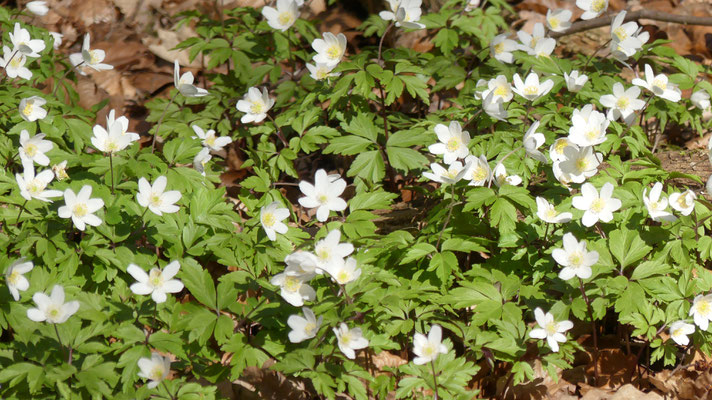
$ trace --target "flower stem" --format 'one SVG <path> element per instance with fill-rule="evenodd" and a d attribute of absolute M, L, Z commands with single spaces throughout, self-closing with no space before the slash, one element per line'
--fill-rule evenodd
<path fill-rule="evenodd" d="M 438 398 L 438 385 L 435 367 L 435 363 L 434 360 L 431 360 L 431 366 L 434 384 L 434 400 L 437 400 Z"/>
<path fill-rule="evenodd" d="M 19 50 L 16 49 L 12 54 L 9 60 L 8 61 L 3 67 L 4 70 L 7 70 L 7 67 L 12 61 Z M 2 83 L 5 79 L 7 75 L 7 73 L 6 73 L 4 74 L 3 75 L 1 79 L 0 77 L 0 83 Z"/>
<path fill-rule="evenodd" d="M 176 92 L 171 98 L 168 104 L 164 110 L 158 122 L 158 124 L 156 130 L 154 134 L 154 138 L 152 142 L 151 149 L 151 153 L 153 154 L 155 150 L 155 144 L 157 140 L 161 124 L 166 114 L 168 109 L 173 102 L 175 98 L 179 92 L 177 89 Z"/>
<path fill-rule="evenodd" d="M 62 342 L 56 323 L 53 323 L 54 329 L 59 343 L 61 348 L 64 349 L 66 348 Z M 68 356 L 67 362 L 70 366 L 72 364 L 73 352 L 73 350 L 71 346 L 67 346 Z"/>
<path fill-rule="evenodd" d="M 20 210 L 16 219 L 16 226 L 20 227 L 19 226 L 20 222 L 20 218 L 22 214 L 25 209 L 25 205 L 27 204 L 28 200 L 25 200 L 21 206 Z"/>
<path fill-rule="evenodd" d="M 114 195 L 114 181 L 113 162 L 113 152 L 109 152 L 110 165 L 111 185 L 111 194 Z"/>
<path fill-rule="evenodd" d="M 384 31 L 383 35 L 381 37 L 379 42 L 378 53 L 377 63 L 380 67 L 381 63 L 382 51 L 382 46 L 386 35 L 393 25 L 393 24 L 392 20 L 391 22 Z"/>
<path fill-rule="evenodd" d="M 278 137 L 281 141 L 286 149 L 290 146 L 283 134 L 281 130 L 272 116 L 267 113 L 267 116 L 273 123 L 277 132 Z"/>
<path fill-rule="evenodd" d="M 167 386 L 167 385 L 164 380 L 160 382 L 162 383 L 162 385 L 172 400 L 175 400 L 176 398 L 170 391 Z"/>
<path fill-rule="evenodd" d="M 551 224 L 547 223 L 545 228 L 545 232 L 544 239 L 545 244 L 548 244 L 548 239 L 549 225 Z"/>
<path fill-rule="evenodd" d="M 587 60 L 582 69 L 584 71 L 585 71 L 588 65 L 594 56 L 601 50 L 611 42 L 610 38 L 609 40 L 595 50 Z"/>
<path fill-rule="evenodd" d="M 63 75 L 57 82 L 57 83 L 52 92 L 51 96 L 54 97 L 55 94 L 61 84 L 62 81 L 66 78 L 68 74 L 72 69 L 73 68 L 68 68 Z M 85 63 L 82 60 L 80 63 L 73 67 L 75 67 L 75 68 L 80 66 Z"/>
<path fill-rule="evenodd" d="M 451 218 L 453 209 L 455 204 L 454 191 L 455 193 L 455 183 L 451 184 L 451 201 L 449 205 L 448 214 L 442 229 L 438 237 L 438 239 L 436 245 L 436 249 L 439 248 L 440 244 L 444 231 L 447 227 Z"/>
<path fill-rule="evenodd" d="M 579 276 L 580 290 L 584 300 L 587 306 L 587 310 L 592 324 L 592 331 L 594 346 L 593 358 L 594 372 L 594 387 L 599 380 L 598 361 L 598 349 L 597 330 L 595 321 L 593 315 L 591 303 L 588 298 L 585 292 L 583 280 Z"/>
<path fill-rule="evenodd" d="M 494 172 L 501 163 L 502 165 L 504 161 L 515 152 L 524 147 L 523 145 L 518 147 L 517 147 L 512 150 L 508 153 L 500 160 L 492 171 L 492 173 L 489 179 L 488 186 L 488 188 L 491 187 L 492 182 L 495 177 Z"/>

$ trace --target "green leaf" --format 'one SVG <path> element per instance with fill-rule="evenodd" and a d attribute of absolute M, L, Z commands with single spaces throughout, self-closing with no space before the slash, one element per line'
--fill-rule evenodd
<path fill-rule="evenodd" d="M 185 286 L 198 301 L 207 306 L 213 309 L 217 306 L 216 291 L 213 280 L 209 273 L 194 261 L 185 263 L 181 269 L 182 272 L 181 279 Z"/>
<path fill-rule="evenodd" d="M 373 182 L 380 182 L 385 175 L 385 165 L 380 153 L 378 150 L 374 150 L 366 152 L 360 154 L 356 157 L 347 173 L 347 176 L 352 177 L 357 176 Z"/>
<path fill-rule="evenodd" d="M 344 155 L 353 155 L 361 153 L 370 148 L 373 144 L 370 140 L 359 136 L 350 135 L 332 138 L 329 144 L 323 151 L 324 153 L 329 154 L 334 153 Z"/>
<path fill-rule="evenodd" d="M 392 200 L 398 197 L 397 194 L 386 192 L 382 190 L 358 194 L 349 200 L 349 210 L 352 212 L 358 210 L 369 210 L 388 209 Z"/>
<path fill-rule="evenodd" d="M 387 146 L 386 151 L 390 164 L 396 169 L 404 171 L 408 171 L 421 168 L 423 165 L 427 164 L 428 160 L 423 154 L 416 150 L 409 148 L 391 146 Z"/>
<path fill-rule="evenodd" d="M 640 237 L 638 232 L 629 230 L 625 228 L 621 228 L 610 233 L 609 238 L 609 247 L 612 255 L 617 259 L 620 264 L 622 269 L 641 259 L 651 251 L 652 247 L 648 246 Z"/>
<path fill-rule="evenodd" d="M 408 250 L 403 258 L 400 263 L 400 265 L 406 264 L 412 261 L 416 260 L 421 259 L 427 255 L 437 251 L 437 249 L 432 245 L 428 243 L 419 243 L 414 245 Z"/>

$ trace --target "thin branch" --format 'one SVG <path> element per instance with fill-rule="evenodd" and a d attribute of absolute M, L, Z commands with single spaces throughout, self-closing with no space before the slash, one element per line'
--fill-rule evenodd
<path fill-rule="evenodd" d="M 679 15 L 646 9 L 628 12 L 625 17 L 624 21 L 629 21 L 643 19 L 648 19 L 657 21 L 675 23 L 689 25 L 693 25 L 712 26 L 712 17 L 702 17 L 687 15 Z M 608 15 L 589 20 L 573 23 L 569 29 L 563 32 L 552 32 L 550 36 L 553 38 L 557 38 L 588 30 L 610 25 L 616 15 Z"/>

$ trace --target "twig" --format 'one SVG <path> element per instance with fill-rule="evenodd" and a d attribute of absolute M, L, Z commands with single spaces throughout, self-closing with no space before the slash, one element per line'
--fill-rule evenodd
<path fill-rule="evenodd" d="M 675 23 L 689 25 L 695 25 L 712 26 L 712 17 L 700 17 L 688 15 L 682 15 L 672 14 L 648 9 L 638 10 L 639 11 L 628 12 L 623 21 L 629 21 L 643 19 L 648 19 L 657 21 Z M 563 32 L 552 32 L 550 36 L 555 39 L 561 37 L 596 28 L 610 25 L 616 15 L 609 15 L 585 21 L 580 21 L 575 23 L 567 30 Z"/>

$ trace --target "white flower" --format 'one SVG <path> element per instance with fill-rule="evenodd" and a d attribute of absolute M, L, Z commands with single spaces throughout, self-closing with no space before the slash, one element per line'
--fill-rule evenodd
<path fill-rule="evenodd" d="M 608 0 L 576 0 L 576 6 L 584 11 L 580 18 L 583 20 L 588 20 L 597 17 L 607 10 L 608 6 Z"/>
<path fill-rule="evenodd" d="M 332 328 L 337 338 L 339 348 L 346 357 L 350 359 L 355 359 L 355 350 L 366 348 L 370 342 L 364 337 L 360 328 L 349 329 L 347 325 L 342 322 L 338 328 Z"/>
<path fill-rule="evenodd" d="M 671 324 L 669 330 L 670 336 L 673 341 L 679 345 L 683 346 L 687 346 L 689 343 L 689 338 L 686 336 L 695 333 L 695 326 L 691 324 L 686 323 L 683 321 L 676 321 Z"/>
<path fill-rule="evenodd" d="M 359 278 L 361 274 L 361 269 L 357 267 L 357 262 L 353 257 L 349 257 L 345 260 L 340 258 L 337 258 L 326 266 L 324 269 L 339 285 L 345 285 Z"/>
<path fill-rule="evenodd" d="M 552 89 L 554 84 L 552 80 L 546 80 L 540 84 L 538 76 L 534 71 L 527 76 L 524 83 L 518 73 L 514 73 L 513 80 L 514 86 L 513 91 L 528 100 L 533 101 L 547 94 Z"/>
<path fill-rule="evenodd" d="M 132 284 L 130 288 L 133 293 L 137 295 L 147 295 L 151 294 L 152 299 L 157 303 L 164 303 L 167 299 L 167 293 L 177 293 L 184 289 L 184 285 L 179 279 L 173 279 L 177 274 L 180 268 L 180 263 L 176 260 L 166 265 L 162 270 L 156 267 L 152 268 L 148 274 L 140 267 L 134 264 L 129 264 L 127 271 L 137 282 Z"/>
<path fill-rule="evenodd" d="M 666 210 L 668 203 L 668 199 L 665 197 L 661 197 L 662 189 L 662 183 L 658 182 L 654 184 L 649 197 L 647 194 L 648 187 L 643 190 L 643 200 L 650 216 L 655 221 L 674 221 L 678 219 Z"/>
<path fill-rule="evenodd" d="M 132 143 L 132 135 L 124 134 L 122 122 L 118 121 L 114 121 L 112 125 L 107 125 L 108 131 L 103 127 L 99 125 L 95 125 L 93 128 L 93 135 L 91 139 L 91 142 L 94 147 L 101 152 L 113 154 L 124 149 Z"/>
<path fill-rule="evenodd" d="M 43 16 L 47 14 L 49 10 L 47 6 L 46 1 L 31 1 L 26 4 L 26 8 L 32 13 L 39 16 Z"/>
<path fill-rule="evenodd" d="M 49 166 L 49 158 L 44 154 L 53 148 L 53 142 L 44 139 L 45 135 L 44 133 L 38 133 L 30 139 L 28 131 L 23 129 L 20 134 L 20 145 L 19 154 L 23 164 L 35 162 L 40 165 L 45 166 Z"/>
<path fill-rule="evenodd" d="M 25 65 L 27 60 L 25 55 L 21 53 L 11 50 L 8 46 L 3 46 L 3 56 L 0 60 L 0 62 L 6 73 L 9 78 L 15 78 L 19 76 L 21 78 L 27 80 L 31 79 L 32 73 Z"/>
<path fill-rule="evenodd" d="M 52 36 L 53 40 L 53 48 L 56 50 L 61 46 L 63 37 L 64 35 L 60 33 L 51 31 L 48 33 Z"/>
<path fill-rule="evenodd" d="M 571 92 L 579 92 L 588 80 L 588 76 L 579 72 L 578 70 L 572 70 L 570 74 L 564 73 L 564 78 L 567 88 Z"/>
<path fill-rule="evenodd" d="M 342 32 L 336 35 L 326 31 L 323 35 L 323 39 L 314 39 L 312 43 L 312 47 L 317 53 L 313 58 L 314 62 L 321 63 L 331 66 L 339 63 L 345 54 L 347 42 L 346 37 Z"/>
<path fill-rule="evenodd" d="M 207 95 L 208 91 L 206 89 L 195 87 L 197 86 L 193 85 L 194 79 L 192 72 L 188 71 L 181 75 L 180 74 L 180 66 L 178 60 L 174 60 L 174 85 L 177 90 L 184 96 L 189 97 L 201 97 Z"/>
<path fill-rule="evenodd" d="M 631 21 L 624 23 L 624 21 L 627 11 L 623 10 L 616 15 L 611 24 L 611 40 L 619 43 L 624 41 L 627 39 L 636 35 L 638 28 L 637 22 Z"/>
<path fill-rule="evenodd" d="M 169 376 L 171 360 L 167 357 L 163 357 L 156 352 L 152 352 L 150 359 L 141 357 L 138 361 L 138 366 L 140 370 L 137 375 L 144 379 L 150 380 L 147 386 L 150 389 L 156 388 L 160 383 Z"/>
<path fill-rule="evenodd" d="M 128 132 L 129 125 L 129 121 L 127 117 L 123 116 L 116 118 L 115 115 L 115 110 L 112 109 L 107 115 L 106 122 L 107 120 L 107 127 L 111 127 L 114 123 L 118 123 L 121 127 L 122 135 L 129 135 L 131 142 L 136 141 L 140 139 L 140 134 L 132 132 Z"/>
<path fill-rule="evenodd" d="M 297 274 L 288 267 L 285 271 L 272 277 L 270 283 L 281 288 L 280 294 L 286 302 L 296 307 L 301 307 L 304 303 L 305 300 L 312 301 L 316 298 L 316 293 L 312 287 L 307 284 L 308 281 L 314 277 L 314 274 Z"/>
<path fill-rule="evenodd" d="M 232 138 L 224 136 L 222 137 L 217 137 L 215 131 L 211 129 L 206 132 L 203 129 L 196 125 L 191 126 L 198 138 L 202 139 L 202 145 L 214 151 L 222 150 L 222 148 L 232 142 Z"/>
<path fill-rule="evenodd" d="M 413 352 L 416 356 L 413 360 L 414 364 L 418 365 L 422 365 L 435 360 L 439 354 L 443 354 L 447 353 L 447 347 L 442 342 L 442 328 L 438 325 L 432 325 L 427 337 L 420 333 L 416 332 L 414 336 L 413 345 Z"/>
<path fill-rule="evenodd" d="M 573 215 L 569 212 L 559 213 L 552 204 L 542 197 L 536 197 L 537 209 L 537 216 L 543 221 L 547 223 L 565 223 L 571 221 Z"/>
<path fill-rule="evenodd" d="M 326 79 L 330 77 L 336 77 L 342 75 L 331 71 L 338 65 L 334 64 L 331 65 L 323 63 L 315 63 L 315 65 L 308 63 L 307 62 L 306 66 L 310 73 L 311 78 L 318 81 Z"/>
<path fill-rule="evenodd" d="M 546 15 L 546 23 L 547 27 L 552 31 L 557 32 L 562 32 L 570 28 L 571 24 L 572 12 L 566 9 L 557 9 L 553 10 L 549 9 Z"/>
<path fill-rule="evenodd" d="M 112 65 L 104 64 L 103 61 L 105 57 L 105 50 L 97 49 L 92 50 L 90 47 L 90 35 L 87 33 L 84 37 L 82 48 L 80 53 L 76 53 L 70 54 L 69 59 L 73 66 L 77 67 L 82 66 L 86 66 L 95 70 L 95 71 L 110 70 L 114 68 Z M 78 70 L 80 74 L 85 75 L 83 68 Z"/>
<path fill-rule="evenodd" d="M 314 249 L 314 253 L 316 257 L 318 269 L 317 272 L 322 272 L 318 270 L 328 270 L 330 265 L 342 262 L 344 258 L 352 254 L 354 250 L 354 246 L 349 243 L 340 243 L 341 233 L 338 229 L 336 229 L 329 232 L 325 238 L 317 242 Z"/>
<path fill-rule="evenodd" d="M 508 102 L 512 100 L 513 96 L 512 88 L 505 75 L 497 75 L 496 77 L 488 81 L 487 84 L 488 88 L 480 93 L 476 91 L 476 98 L 480 98 L 485 99 L 491 92 L 493 95 L 492 100 L 495 101 L 500 98 L 504 102 Z M 479 87 L 479 81 L 478 84 Z"/>
<path fill-rule="evenodd" d="M 32 96 L 30 97 L 21 99 L 18 109 L 21 117 L 27 121 L 31 122 L 35 121 L 39 119 L 42 120 L 47 116 L 47 112 L 42 106 L 46 104 L 46 100 L 38 96 Z"/>
<path fill-rule="evenodd" d="M 19 301 L 20 297 L 20 291 L 26 291 L 29 287 L 29 280 L 23 275 L 32 270 L 34 266 L 32 262 L 27 260 L 23 257 L 12 263 L 5 271 L 5 277 L 7 286 L 15 301 Z"/>
<path fill-rule="evenodd" d="M 297 315 L 289 315 L 287 322 L 288 326 L 292 329 L 288 335 L 290 342 L 295 343 L 299 343 L 305 340 L 315 337 L 322 323 L 323 317 L 321 316 L 317 319 L 313 311 L 307 307 L 303 307 L 302 309 L 304 317 Z"/>
<path fill-rule="evenodd" d="M 57 180 L 60 181 L 68 178 L 68 175 L 66 171 L 67 161 L 66 159 L 58 164 L 53 165 L 52 168 Z"/>
<path fill-rule="evenodd" d="M 597 173 L 597 169 L 602 161 L 602 153 L 593 153 L 593 147 L 580 147 L 567 146 L 563 151 L 566 159 L 560 162 L 559 166 L 562 172 L 568 176 L 570 181 L 576 183 L 581 183 L 593 176 Z"/>
<path fill-rule="evenodd" d="M 685 216 L 690 215 L 694 209 L 696 197 L 695 193 L 689 189 L 682 193 L 678 192 L 672 193 L 669 197 L 669 203 L 672 208 L 680 213 Z"/>
<path fill-rule="evenodd" d="M 469 169 L 465 174 L 463 178 L 470 181 L 469 186 L 483 186 L 491 179 L 491 170 L 486 158 L 483 154 L 478 158 L 473 155 L 470 155 L 465 158 L 466 165 L 470 165 Z"/>
<path fill-rule="evenodd" d="M 434 130 L 440 142 L 428 146 L 428 149 L 432 154 L 443 155 L 444 163 L 451 164 L 458 159 L 467 157 L 469 153 L 468 145 L 470 141 L 470 136 L 468 132 L 462 130 L 460 123 L 456 121 L 452 121 L 448 126 L 441 124 L 436 124 Z"/>
<path fill-rule="evenodd" d="M 267 113 L 272 107 L 275 101 L 269 97 L 267 90 L 263 87 L 261 93 L 258 88 L 250 87 L 244 97 L 238 101 L 236 106 L 237 110 L 245 113 L 241 119 L 241 123 L 248 123 L 253 122 L 258 123 L 262 121 L 267 117 Z"/>
<path fill-rule="evenodd" d="M 545 136 L 541 133 L 537 133 L 536 131 L 540 125 L 540 121 L 534 121 L 525 133 L 523 140 L 523 146 L 527 155 L 541 162 L 546 163 L 547 160 L 544 154 L 537 149 L 545 142 Z"/>
<path fill-rule="evenodd" d="M 495 168 L 492 175 L 495 185 L 499 187 L 507 185 L 517 186 L 522 183 L 522 179 L 517 175 L 508 175 L 504 164 L 498 163 Z"/>
<path fill-rule="evenodd" d="M 637 36 L 631 36 L 622 41 L 611 40 L 609 48 L 612 57 L 620 61 L 625 63 L 626 60 L 636 54 L 649 39 L 649 33 L 645 32 Z"/>
<path fill-rule="evenodd" d="M 263 7 L 262 14 L 267 20 L 268 25 L 274 29 L 284 32 L 294 24 L 299 15 L 299 11 L 297 3 L 292 0 L 277 0 L 276 9 L 268 6 Z"/>
<path fill-rule="evenodd" d="M 468 0 L 468 1 L 465 7 L 465 12 L 469 12 L 472 11 L 480 6 L 480 4 L 481 0 Z"/>
<path fill-rule="evenodd" d="M 695 324 L 700 327 L 704 331 L 706 331 L 708 327 L 708 323 L 712 320 L 712 294 L 704 295 L 704 296 L 700 294 L 696 296 L 690 309 L 689 314 L 693 316 Z"/>
<path fill-rule="evenodd" d="M 508 117 L 508 113 L 503 104 L 503 98 L 499 97 L 495 97 L 495 92 L 491 90 L 484 98 L 482 102 L 482 106 L 485 112 L 491 117 L 498 120 L 503 121 Z"/>
<path fill-rule="evenodd" d="M 104 201 L 99 198 L 91 199 L 92 187 L 88 185 L 84 185 L 77 195 L 68 187 L 64 192 L 65 205 L 58 208 L 58 216 L 61 218 L 72 218 L 73 223 L 79 230 L 84 231 L 86 224 L 93 226 L 98 226 L 102 223 L 101 219 L 93 214 L 104 206 Z"/>
<path fill-rule="evenodd" d="M 578 242 L 572 233 L 566 233 L 563 237 L 563 249 L 553 249 L 552 256 L 558 264 L 564 267 L 559 274 L 559 278 L 563 280 L 568 280 L 576 276 L 582 279 L 587 279 L 591 277 L 592 273 L 591 267 L 599 260 L 599 254 L 595 251 L 587 251 L 585 241 Z"/>
<path fill-rule="evenodd" d="M 549 153 L 550 157 L 555 164 L 562 161 L 566 160 L 564 153 L 564 148 L 571 146 L 577 149 L 579 147 L 575 145 L 567 138 L 557 138 L 554 142 L 549 149 Z"/>
<path fill-rule="evenodd" d="M 604 95 L 600 97 L 600 102 L 604 107 L 609 108 L 607 119 L 612 120 L 623 119 L 627 125 L 631 125 L 635 118 L 635 111 L 640 110 L 645 106 L 645 102 L 637 97 L 640 95 L 640 88 L 633 86 L 626 90 L 620 82 L 616 82 L 613 86 L 613 94 Z"/>
<path fill-rule="evenodd" d="M 583 225 L 587 227 L 592 227 L 597 221 L 610 222 L 613 218 L 613 212 L 619 209 L 622 204 L 619 199 L 611 197 L 613 193 L 614 187 L 609 181 L 603 185 L 599 194 L 594 186 L 590 183 L 584 183 L 581 187 L 581 196 L 577 196 L 572 199 L 572 205 L 579 210 L 585 211 L 582 220 Z"/>
<path fill-rule="evenodd" d="M 649 64 L 645 64 L 645 80 L 638 78 L 634 78 L 631 82 L 635 85 L 643 87 L 651 91 L 657 96 L 673 102 L 678 102 L 681 98 L 681 92 L 677 85 L 669 82 L 667 76 L 663 74 L 655 75 Z"/>
<path fill-rule="evenodd" d="M 539 56 L 549 56 L 553 51 L 556 44 L 556 40 L 552 38 L 547 38 L 545 35 L 545 30 L 543 24 L 537 22 L 534 26 L 532 34 L 530 34 L 521 30 L 516 33 L 522 43 L 519 47 L 521 50 L 526 52 L 530 55 Z"/>
<path fill-rule="evenodd" d="M 25 163 L 24 166 L 25 167 L 23 175 L 16 173 L 16 180 L 20 189 L 20 193 L 22 197 L 29 201 L 33 198 L 46 202 L 53 202 L 49 198 L 62 196 L 63 192 L 56 190 L 44 190 L 54 177 L 53 171 L 49 169 L 41 172 L 35 176 L 34 166 L 30 163 Z"/>
<path fill-rule="evenodd" d="M 298 276 L 306 275 L 305 276 L 324 273 L 323 271 L 317 267 L 319 263 L 316 256 L 308 251 L 298 250 L 285 257 L 284 261 L 287 266 L 284 271 L 289 275 Z"/>
<path fill-rule="evenodd" d="M 562 185 L 570 191 L 573 189 L 570 186 L 571 180 L 569 175 L 564 173 L 561 169 L 560 166 L 561 161 L 555 161 L 552 166 L 552 170 L 555 177 Z M 576 145 L 571 145 L 574 146 Z"/>
<path fill-rule="evenodd" d="M 395 20 L 395 26 L 416 29 L 423 29 L 425 25 L 417 22 L 420 18 L 422 12 L 421 10 L 422 0 L 388 0 L 391 11 L 383 11 L 379 13 L 379 16 L 386 21 Z"/>
<path fill-rule="evenodd" d="M 490 52 L 492 56 L 497 60 L 501 62 L 508 63 L 512 63 L 514 59 L 512 52 L 518 49 L 517 43 L 513 40 L 507 38 L 507 34 L 503 33 L 494 37 L 490 44 Z"/>
<path fill-rule="evenodd" d="M 430 166 L 433 172 L 423 172 L 423 176 L 433 181 L 448 184 L 452 184 L 457 182 L 462 179 L 469 169 L 469 165 L 463 166 L 461 162 L 455 161 L 446 169 L 436 163 L 432 163 Z"/>
<path fill-rule="evenodd" d="M 340 197 L 346 187 L 346 181 L 340 178 L 332 179 L 327 175 L 325 170 L 319 169 L 316 173 L 313 185 L 305 181 L 299 182 L 299 187 L 304 196 L 298 199 L 299 203 L 306 208 L 317 208 L 316 212 L 317 220 L 321 222 L 328 220 L 330 211 L 344 211 L 347 207 L 347 203 Z"/>
<path fill-rule="evenodd" d="M 77 300 L 64 303 L 65 297 L 64 288 L 59 285 L 55 285 L 52 289 L 50 296 L 40 292 L 36 292 L 33 296 L 33 300 L 38 308 L 31 308 L 27 310 L 27 317 L 31 320 L 37 322 L 41 322 L 45 321 L 49 323 L 56 324 L 63 323 L 72 315 L 78 311 L 80 304 Z"/>
<path fill-rule="evenodd" d="M 174 204 L 183 197 L 180 192 L 176 190 L 166 192 L 165 189 L 167 184 L 167 180 L 166 176 L 159 176 L 152 185 L 143 177 L 139 179 L 138 184 L 139 191 L 136 196 L 139 206 L 146 207 L 155 214 L 160 216 L 164 213 L 176 213 L 180 207 Z"/>
<path fill-rule="evenodd" d="M 194 157 L 193 162 L 194 169 L 200 173 L 205 177 L 205 166 L 212 157 L 210 154 L 210 149 L 204 146 L 198 154 Z"/>
<path fill-rule="evenodd" d="M 13 31 L 9 33 L 10 40 L 13 44 L 13 48 L 18 50 L 18 51 L 26 56 L 35 58 L 40 57 L 40 53 L 45 49 L 45 44 L 43 40 L 39 39 L 31 39 L 28 29 L 21 28 L 20 24 L 16 22 Z"/>
<path fill-rule="evenodd" d="M 589 109 L 587 113 L 577 113 L 575 109 L 572 119 L 572 125 L 569 130 L 569 139 L 572 143 L 582 147 L 598 145 L 606 141 L 606 131 L 610 122 L 603 113 Z"/>
<path fill-rule="evenodd" d="M 704 110 L 710 107 L 710 94 L 706 90 L 702 89 L 694 92 L 691 96 L 690 99 L 693 105 L 699 109 Z"/>
<path fill-rule="evenodd" d="M 276 233 L 284 234 L 288 232 L 288 227 L 281 221 L 290 216 L 290 212 L 287 208 L 281 207 L 281 202 L 275 201 L 262 207 L 260 213 L 260 222 L 268 238 L 272 241 L 276 240 Z"/>
<path fill-rule="evenodd" d="M 541 309 L 537 307 L 534 312 L 537 323 L 540 327 L 532 330 L 529 334 L 530 338 L 542 339 L 546 339 L 549 346 L 553 352 L 558 352 L 560 343 L 566 342 L 566 336 L 562 334 L 573 327 L 573 323 L 567 320 L 556 322 L 552 314 L 548 312 L 545 314 Z"/>

